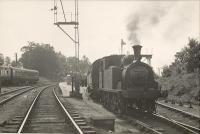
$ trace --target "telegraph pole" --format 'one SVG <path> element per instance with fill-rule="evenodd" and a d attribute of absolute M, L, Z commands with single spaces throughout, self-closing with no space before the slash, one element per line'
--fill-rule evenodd
<path fill-rule="evenodd" d="M 67 20 L 63 4 L 62 0 L 56 0 L 54 0 L 54 8 L 52 9 L 50 9 L 54 11 L 54 25 L 56 25 L 67 37 L 71 39 L 71 40 L 74 44 L 75 48 L 75 73 L 72 73 L 72 89 L 71 95 L 76 97 L 77 95 L 78 97 L 82 94 L 79 93 L 80 88 L 80 84 L 79 80 L 81 80 L 77 77 L 79 77 L 79 49 L 80 45 L 79 36 L 79 28 L 78 11 L 78 0 L 74 0 L 74 8 L 75 6 L 74 15 L 74 20 L 72 20 L 72 12 L 71 15 L 71 21 L 69 21 Z M 58 1 L 60 1 L 59 2 L 61 6 L 62 13 L 64 21 L 59 21 L 57 17 L 58 13 L 58 7 L 57 5 Z M 65 30 L 62 26 L 65 26 L 63 25 L 68 26 L 74 26 L 74 37 Z M 77 92 L 73 92 L 73 89 L 75 85 L 75 91 Z M 75 83 L 73 83 L 74 80 Z"/>
<path fill-rule="evenodd" d="M 16 65 L 18 62 L 18 58 L 17 53 L 15 53 L 15 57 Z"/>
<path fill-rule="evenodd" d="M 54 12 L 54 25 L 55 25 L 69 38 L 70 38 L 73 43 L 74 43 L 75 47 L 75 58 L 77 58 L 77 60 L 78 60 L 76 65 L 78 65 L 79 57 L 79 48 L 80 44 L 79 39 L 79 28 L 78 11 L 78 0 L 74 0 L 74 4 L 75 8 L 74 13 L 74 20 L 72 20 L 72 12 L 71 15 L 71 19 L 69 22 L 66 18 L 66 14 L 64 8 L 64 6 L 62 0 L 54 0 L 54 8 L 50 10 L 53 10 Z M 73 26 L 74 26 L 74 37 L 67 32 L 62 26 L 65 26 L 63 25 L 68 26 L 66 25 Z M 58 14 L 58 2 L 60 3 L 63 17 L 64 21 L 59 21 L 57 16 Z M 76 68 L 76 71 L 78 71 L 78 68 Z"/>

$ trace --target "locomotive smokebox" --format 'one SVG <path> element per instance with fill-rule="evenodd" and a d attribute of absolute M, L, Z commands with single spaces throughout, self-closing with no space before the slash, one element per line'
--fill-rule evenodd
<path fill-rule="evenodd" d="M 132 46 L 132 47 L 134 51 L 134 60 L 140 61 L 142 57 L 141 54 L 141 50 L 142 46 L 140 45 L 136 45 Z"/>

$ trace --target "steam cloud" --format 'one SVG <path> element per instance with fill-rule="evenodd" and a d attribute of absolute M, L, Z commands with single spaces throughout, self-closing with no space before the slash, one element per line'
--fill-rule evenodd
<path fill-rule="evenodd" d="M 168 11 L 171 6 L 172 5 L 163 5 L 160 3 L 156 3 L 156 6 L 155 4 L 151 6 L 152 5 L 149 5 L 145 6 L 139 9 L 142 9 L 135 12 L 135 13 L 130 15 L 127 26 L 128 34 L 129 32 L 128 39 L 128 40 L 134 43 L 135 44 L 140 44 L 140 33 L 145 31 L 146 30 L 150 27 L 154 27 L 159 24 L 163 16 L 164 17 L 167 13 Z"/>

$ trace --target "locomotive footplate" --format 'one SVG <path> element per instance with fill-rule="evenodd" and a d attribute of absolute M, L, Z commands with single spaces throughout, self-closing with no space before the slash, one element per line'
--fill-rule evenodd
<path fill-rule="evenodd" d="M 145 99 L 157 99 L 160 95 L 160 94 L 159 90 L 151 88 L 147 90 L 146 89 L 144 90 L 145 89 L 141 90 L 142 89 L 138 90 L 139 89 L 135 90 L 137 89 L 122 90 L 122 95 L 125 99 L 126 98 L 132 99 L 130 98 L 137 99 L 139 97 Z"/>
<path fill-rule="evenodd" d="M 112 89 L 104 88 L 100 88 L 99 90 L 107 92 L 118 93 L 116 92 L 121 92 L 123 90 L 117 89 Z"/>

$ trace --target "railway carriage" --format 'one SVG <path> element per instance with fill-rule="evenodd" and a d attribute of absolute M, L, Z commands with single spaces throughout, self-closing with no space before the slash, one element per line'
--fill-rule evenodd
<path fill-rule="evenodd" d="M 38 81 L 39 79 L 39 72 L 36 70 L 24 69 L 11 67 L 12 77 L 11 81 L 16 84 L 19 83 L 23 83 L 27 84 L 30 83 L 34 83 Z"/>
<path fill-rule="evenodd" d="M 133 46 L 134 51 L 134 55 L 127 56 L 121 55 L 113 55 L 102 58 L 97 60 L 93 63 L 91 68 L 88 74 L 88 82 L 89 88 L 91 92 L 91 98 L 98 102 L 102 103 L 105 107 L 114 112 L 121 114 L 125 112 L 128 107 L 135 107 L 143 111 L 152 113 L 156 110 L 155 106 L 155 102 L 160 96 L 160 90 L 157 83 L 154 78 L 154 73 L 151 67 L 147 64 L 141 61 L 141 56 L 140 52 L 142 46 L 138 45 Z"/>
<path fill-rule="evenodd" d="M 23 84 L 36 83 L 39 79 L 39 72 L 37 70 L 33 70 L 21 68 L 17 68 L 9 66 L 10 67 L 6 66 L 0 66 L 0 78 L 2 82 L 3 85 L 7 85 L 12 84 L 16 85 Z"/>
<path fill-rule="evenodd" d="M 5 66 L 0 66 L 0 79 L 2 83 L 2 84 L 6 84 L 10 82 L 11 78 L 11 69 L 9 67 Z"/>

